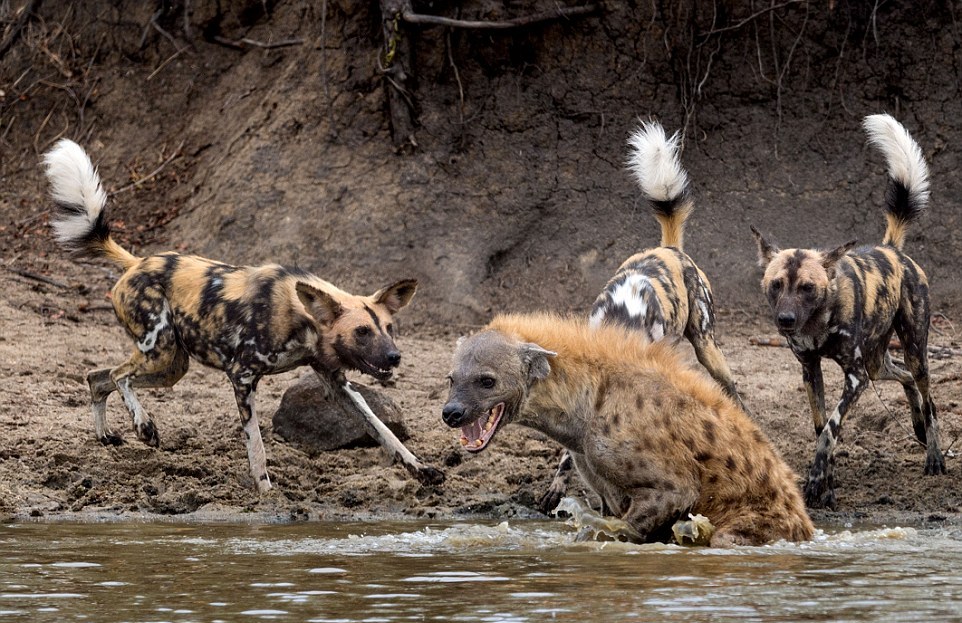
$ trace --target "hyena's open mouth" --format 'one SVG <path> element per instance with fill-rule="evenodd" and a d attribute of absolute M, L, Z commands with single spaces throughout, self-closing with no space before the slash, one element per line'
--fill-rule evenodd
<path fill-rule="evenodd" d="M 477 452 L 485 448 L 493 436 L 505 411 L 505 403 L 501 402 L 496 405 L 488 412 L 487 417 L 483 417 L 470 424 L 461 427 L 462 434 L 460 438 L 461 445 L 467 450 L 473 452 Z"/>

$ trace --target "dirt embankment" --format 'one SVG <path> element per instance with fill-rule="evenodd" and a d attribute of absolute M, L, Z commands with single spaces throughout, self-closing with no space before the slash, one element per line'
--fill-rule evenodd
<path fill-rule="evenodd" d="M 518 428 L 480 457 L 464 458 L 437 418 L 453 338 L 498 312 L 548 308 L 584 313 L 602 283 L 626 256 L 657 241 L 657 229 L 623 169 L 625 138 L 638 117 L 656 116 L 669 128 L 687 127 L 685 159 L 697 194 L 685 248 L 711 277 L 722 311 L 720 333 L 737 379 L 764 428 L 796 470 L 805 473 L 813 446 L 798 366 L 784 349 L 749 347 L 748 335 L 768 332 L 748 225 L 753 222 L 785 245 L 824 245 L 881 238 L 884 176 L 879 158 L 865 147 L 859 124 L 863 115 L 886 110 L 904 121 L 923 147 L 932 169 L 933 207 L 911 234 L 906 248 L 930 275 L 934 309 L 957 320 L 962 289 L 953 274 L 962 263 L 958 140 L 962 111 L 958 90 L 961 47 L 950 7 L 928 2 L 871 9 L 854 2 L 796 3 L 756 13 L 749 2 L 728 3 L 716 14 L 704 3 L 601 3 L 596 13 L 507 32 L 400 26 L 407 51 L 417 150 L 395 150 L 385 80 L 378 63 L 383 37 L 377 4 L 341 0 L 320 5 L 299 2 L 165 3 L 118 2 L 42 3 L 0 62 L 0 247 L 4 260 L 0 309 L 0 501 L 17 513 L 255 511 L 282 516 L 376 514 L 526 513 L 545 486 L 558 449 Z M 196 367 L 172 392 L 144 392 L 164 440 L 156 451 L 133 440 L 119 448 L 102 448 L 91 439 L 84 373 L 122 360 L 128 347 L 103 298 L 116 274 L 101 264 L 70 264 L 50 245 L 38 156 L 62 135 L 78 140 L 91 152 L 111 193 L 111 219 L 121 241 L 140 252 L 182 248 L 237 263 L 271 261 L 301 265 L 353 291 L 369 291 L 405 275 L 422 280 L 417 300 L 403 315 L 405 364 L 395 387 L 386 389 L 406 410 L 414 450 L 449 473 L 444 488 L 421 488 L 397 468 L 381 467 L 377 450 L 345 451 L 310 457 L 266 434 L 276 492 L 263 501 L 253 494 L 230 392 L 219 374 Z M 958 464 L 949 458 L 949 477 L 922 478 L 922 451 L 911 441 L 902 392 L 882 384 L 880 399 L 868 391 L 844 428 L 838 468 L 840 507 L 876 518 L 903 511 L 916 519 L 958 513 Z M 945 448 L 960 435 L 961 363 L 952 358 L 932 363 Z M 471 0 L 457 9 L 464 19 L 503 19 L 541 11 L 544 5 Z M 263 383 L 257 404 L 265 426 L 290 375 Z M 944 322 L 932 341 L 952 345 L 954 327 Z M 109 418 L 122 431 L 124 418 L 113 401 Z M 38 281 L 10 270 L 42 275 L 64 286 Z M 837 395 L 838 379 L 828 374 L 826 386 Z M 4 36 L 15 19 L 0 14 Z M 416 2 L 415 11 L 439 10 Z"/>

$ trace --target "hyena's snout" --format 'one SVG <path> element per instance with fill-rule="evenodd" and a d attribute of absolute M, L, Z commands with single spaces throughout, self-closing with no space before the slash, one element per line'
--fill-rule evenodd
<path fill-rule="evenodd" d="M 467 410 L 465 406 L 458 401 L 450 401 L 444 405 L 442 412 L 442 421 L 448 426 L 452 428 L 457 428 L 462 426 L 465 422 L 467 418 Z"/>

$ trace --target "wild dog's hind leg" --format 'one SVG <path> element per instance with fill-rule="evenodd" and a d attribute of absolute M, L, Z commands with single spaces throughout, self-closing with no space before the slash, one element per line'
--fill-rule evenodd
<path fill-rule="evenodd" d="M 927 358 L 928 316 L 926 304 L 922 302 L 917 308 L 918 312 L 915 318 L 905 318 L 903 314 L 899 314 L 896 319 L 896 330 L 903 344 L 905 364 L 913 380 L 921 401 L 921 410 L 918 415 L 913 408 L 913 424 L 916 436 L 923 440 L 919 433 L 924 431 L 924 441 L 926 445 L 926 460 L 924 470 L 925 475 L 937 475 L 946 473 L 944 458 L 939 445 L 936 408 L 930 393 L 930 384 Z M 908 397 L 910 388 L 903 384 Z"/>
<path fill-rule="evenodd" d="M 106 419 L 106 401 L 110 394 L 118 388 L 111 378 L 111 368 L 105 368 L 88 373 L 87 380 L 90 389 L 93 420 L 96 439 L 105 445 L 119 445 L 123 443 L 123 438 L 107 428 Z"/>
<path fill-rule="evenodd" d="M 171 387 L 184 376 L 188 368 L 189 360 L 187 354 L 174 344 L 172 348 L 158 349 L 145 353 L 140 350 L 135 351 L 128 361 L 110 371 L 110 378 L 122 396 L 126 407 L 132 419 L 135 431 L 139 439 L 149 446 L 159 447 L 159 435 L 153 421 L 143 408 L 134 391 L 135 387 L 147 388 L 152 387 Z M 90 376 L 98 375 L 91 382 L 92 393 L 96 384 L 98 391 L 104 387 L 99 370 Z M 95 401 L 95 428 L 97 425 L 98 407 Z"/>
<path fill-rule="evenodd" d="M 258 490 L 262 493 L 269 491 L 272 487 L 266 468 L 266 453 L 254 408 L 255 387 L 259 378 L 238 378 L 232 375 L 230 379 L 233 387 L 243 429 L 245 434 L 248 457 L 252 476 L 257 486 Z"/>
<path fill-rule="evenodd" d="M 700 333 L 696 331 L 686 331 L 686 336 L 692 344 L 698 360 L 706 369 L 712 377 L 736 403 L 745 413 L 751 415 L 749 410 L 743 402 L 738 392 L 730 369 L 726 360 L 716 342 L 712 332 L 706 333 Z"/>

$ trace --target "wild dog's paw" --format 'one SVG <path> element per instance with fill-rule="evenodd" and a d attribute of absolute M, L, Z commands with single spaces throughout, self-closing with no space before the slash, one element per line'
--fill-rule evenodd
<path fill-rule="evenodd" d="M 942 475 L 946 474 L 946 468 L 943 454 L 939 451 L 927 453 L 926 461 L 924 469 L 924 475 Z"/>
<path fill-rule="evenodd" d="M 136 425 L 136 433 L 138 438 L 147 445 L 153 447 L 159 447 L 160 444 L 159 433 L 151 420 L 145 423 Z"/>
<path fill-rule="evenodd" d="M 563 486 L 557 486 L 553 483 L 540 499 L 538 505 L 539 510 L 545 515 L 549 515 L 558 505 L 560 501 L 565 494 L 565 490 Z"/>
<path fill-rule="evenodd" d="M 441 485 L 445 480 L 445 474 L 439 470 L 430 466 L 423 466 L 412 471 L 412 473 L 418 481 L 425 485 Z"/>
<path fill-rule="evenodd" d="M 125 443 L 124 439 L 119 435 L 116 434 L 111 431 L 107 431 L 103 436 L 99 438 L 100 444 L 107 446 L 119 446 Z"/>
<path fill-rule="evenodd" d="M 835 492 L 833 487 L 827 486 L 825 479 L 823 477 L 815 478 L 810 477 L 803 491 L 806 507 L 813 509 L 821 509 L 836 510 L 837 506 L 837 501 Z"/>

